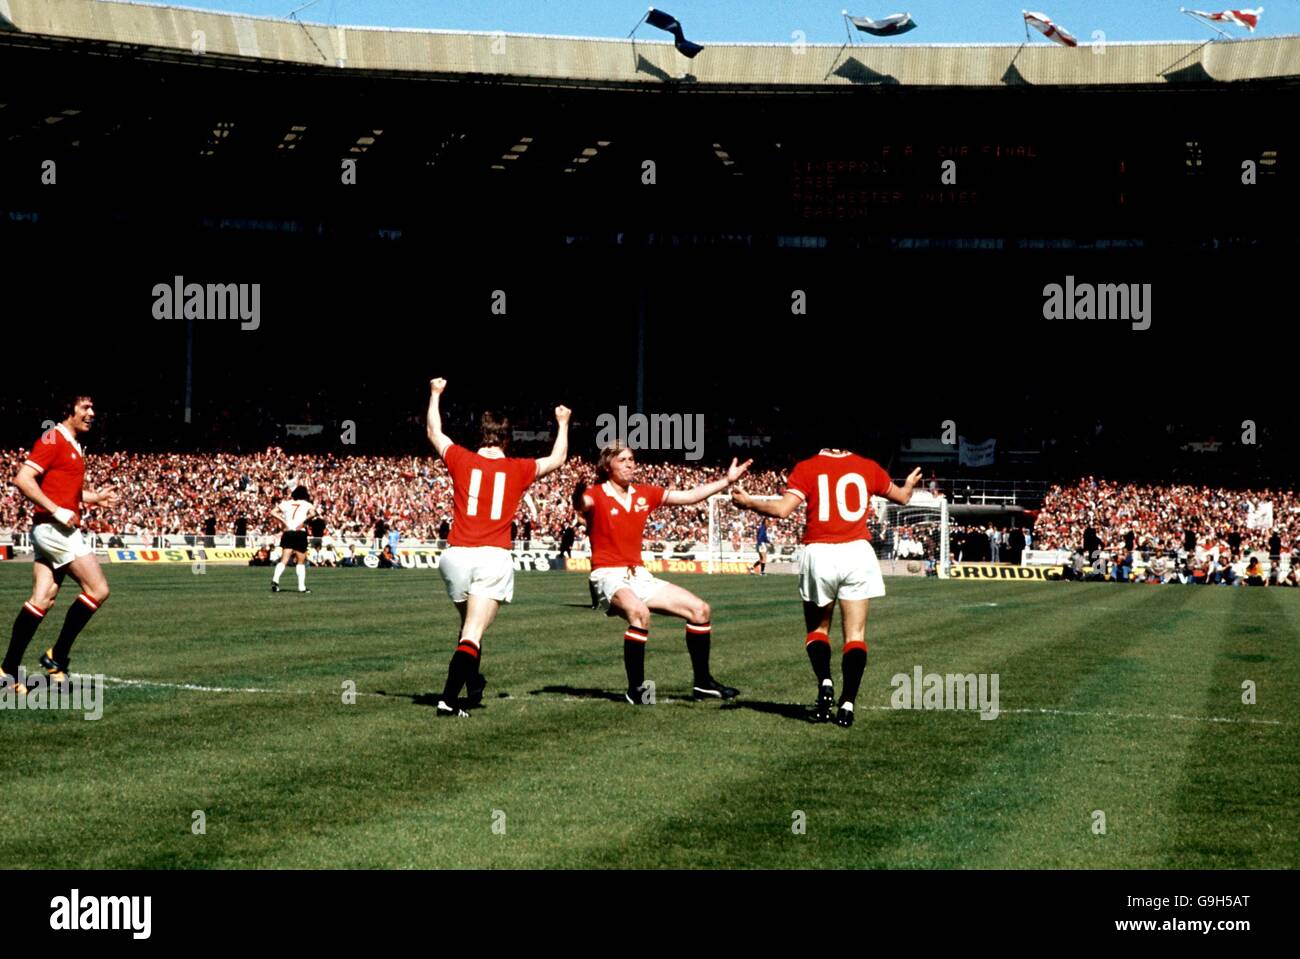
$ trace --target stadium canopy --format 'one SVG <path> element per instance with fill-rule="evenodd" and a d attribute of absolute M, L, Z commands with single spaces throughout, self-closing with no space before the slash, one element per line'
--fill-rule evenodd
<path fill-rule="evenodd" d="M 6 43 L 24 35 L 34 41 L 74 43 L 90 41 L 151 51 L 155 56 L 200 59 L 215 67 L 256 69 L 269 64 L 461 80 L 478 77 L 532 84 L 569 86 L 690 85 L 703 89 L 829 88 L 879 85 L 996 87 L 1009 85 L 1088 86 L 1092 87 L 1222 82 L 1300 77 L 1300 36 L 1293 35 L 1222 42 L 1107 42 L 1103 54 L 1084 43 L 1074 50 L 1039 44 L 894 44 L 890 45 L 711 43 L 697 59 L 683 60 L 671 42 L 338 26 L 114 0 L 0 0 L 0 24 Z"/>

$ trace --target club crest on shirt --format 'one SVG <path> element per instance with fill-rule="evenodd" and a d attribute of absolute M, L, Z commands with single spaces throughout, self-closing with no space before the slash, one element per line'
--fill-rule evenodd
<path fill-rule="evenodd" d="M 610 514 L 614 516 L 618 515 L 618 511 L 617 507 L 612 507 L 610 510 Z"/>
<path fill-rule="evenodd" d="M 637 497 L 634 510 L 638 512 L 643 512 L 648 510 L 648 506 L 645 497 Z"/>

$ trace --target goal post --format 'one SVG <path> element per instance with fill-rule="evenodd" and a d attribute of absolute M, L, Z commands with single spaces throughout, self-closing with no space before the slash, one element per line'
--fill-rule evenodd
<path fill-rule="evenodd" d="M 756 552 L 753 543 L 759 517 L 755 513 L 734 509 L 729 494 L 716 494 L 708 499 L 708 548 L 707 573 L 714 574 L 723 560 L 723 554 L 730 552 Z M 736 523 L 742 526 L 740 551 L 732 551 L 729 539 Z M 762 500 L 781 500 L 780 495 L 755 495 L 751 498 Z"/>
<path fill-rule="evenodd" d="M 875 496 L 872 501 L 874 517 L 870 525 L 879 559 L 933 561 L 938 577 L 947 578 L 950 558 L 949 512 L 946 498 L 915 489 L 908 505 L 900 505 Z"/>

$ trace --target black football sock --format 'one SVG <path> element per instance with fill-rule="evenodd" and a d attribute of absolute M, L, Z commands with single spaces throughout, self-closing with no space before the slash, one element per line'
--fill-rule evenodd
<path fill-rule="evenodd" d="M 16 678 L 18 669 L 29 644 L 45 615 L 29 602 L 24 604 L 14 623 L 9 646 L 0 670 Z"/>
<path fill-rule="evenodd" d="M 454 707 L 462 689 L 468 680 L 477 674 L 478 649 L 469 642 L 460 642 L 450 662 L 447 679 L 441 699 L 449 705 Z"/>
<path fill-rule="evenodd" d="M 686 641 L 693 668 L 694 680 L 694 686 L 705 686 L 711 678 L 709 664 L 711 641 L 711 624 L 706 622 L 701 624 L 693 623 L 688 621 L 686 627 Z"/>
<path fill-rule="evenodd" d="M 592 608 L 596 608 L 599 606 L 600 596 L 599 592 L 594 583 L 589 582 L 589 590 Z"/>
<path fill-rule="evenodd" d="M 624 634 L 624 663 L 627 676 L 629 693 L 640 689 L 644 684 L 644 671 L 645 649 L 648 638 L 648 630 L 629 625 Z"/>
<path fill-rule="evenodd" d="M 858 694 L 861 681 L 867 662 L 867 648 L 864 642 L 853 642 L 845 645 L 842 657 L 842 667 L 843 685 L 840 702 L 854 702 Z"/>
<path fill-rule="evenodd" d="M 52 657 L 57 663 L 66 665 L 69 661 L 70 652 L 74 641 L 98 609 L 100 605 L 83 592 L 79 595 L 67 613 L 59 636 L 52 650 Z"/>
<path fill-rule="evenodd" d="M 819 683 L 831 678 L 831 653 L 829 640 L 826 634 L 818 632 L 812 632 L 807 635 L 805 648 L 814 672 Z"/>

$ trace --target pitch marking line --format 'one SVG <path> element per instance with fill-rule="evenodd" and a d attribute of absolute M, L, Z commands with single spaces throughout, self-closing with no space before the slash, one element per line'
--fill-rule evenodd
<path fill-rule="evenodd" d="M 1052 708 L 1024 708 L 1020 709 L 1000 709 L 999 713 L 1026 715 L 1049 715 L 1087 718 L 1161 720 L 1231 724 L 1243 724 L 1277 726 L 1288 725 L 1280 721 L 1223 717 L 1202 717 L 1173 714 L 1141 714 L 1068 710 Z M 157 688 L 222 694 L 333 695 L 335 691 L 287 689 L 274 689 L 251 687 L 221 687 L 148 681 L 105 676 L 104 682 L 123 686 Z M 538 700 L 522 700 L 513 696 L 500 697 L 505 701 L 528 702 L 600 703 L 610 700 L 587 697 L 567 697 Z M 875 705 L 871 706 L 860 705 L 858 709 L 888 712 L 915 712 L 915 710 L 897 710 L 890 706 Z M 385 694 L 358 690 L 355 695 L 382 698 L 392 698 Z M 73 674 L 74 679 L 92 678 L 86 674 Z M 663 697 L 659 702 L 673 703 L 679 701 Z M 783 703 L 788 706 L 807 705 L 800 703 Z"/>

